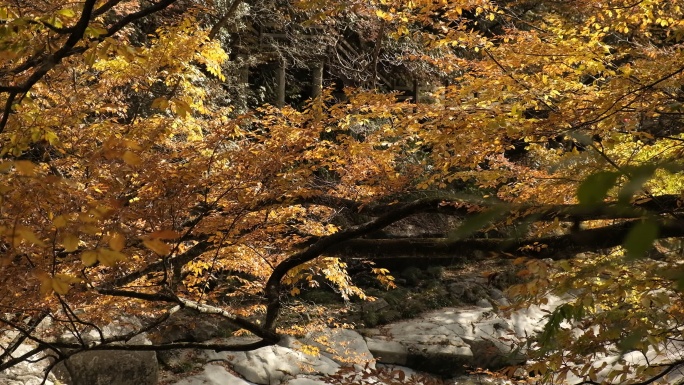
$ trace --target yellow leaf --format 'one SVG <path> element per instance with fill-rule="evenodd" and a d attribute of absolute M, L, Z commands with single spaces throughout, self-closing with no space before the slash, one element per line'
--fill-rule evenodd
<path fill-rule="evenodd" d="M 181 117 L 184 118 L 192 111 L 191 106 L 186 102 L 182 100 L 178 99 L 173 99 L 174 105 L 174 112 Z"/>
<path fill-rule="evenodd" d="M 118 232 L 115 232 L 110 236 L 109 243 L 110 248 L 115 251 L 121 251 L 125 246 L 126 240 L 124 235 Z"/>
<path fill-rule="evenodd" d="M 101 263 L 106 266 L 114 266 L 118 261 L 122 261 L 126 260 L 126 256 L 122 253 L 118 251 L 113 250 L 104 248 L 100 248 L 98 251 L 98 258 Z"/>
<path fill-rule="evenodd" d="M 128 150 L 123 153 L 122 160 L 127 164 L 133 166 L 137 166 L 141 164 L 142 160 L 139 155 L 136 154 L 129 150 Z"/>
<path fill-rule="evenodd" d="M 37 166 L 33 163 L 29 161 L 23 160 L 19 160 L 21 161 L 15 161 L 14 164 L 16 169 L 20 174 L 31 177 L 36 176 L 36 170 Z"/>
<path fill-rule="evenodd" d="M 53 290 L 52 285 L 52 277 L 48 274 L 45 272 L 41 271 L 37 271 L 33 273 L 39 281 L 41 285 L 40 288 L 40 292 L 42 295 L 46 295 L 50 294 Z"/>
<path fill-rule="evenodd" d="M 0 173 L 5 173 L 9 172 L 14 164 L 14 162 L 8 161 L 2 161 L 4 162 L 0 162 Z"/>
<path fill-rule="evenodd" d="M 78 248 L 79 243 L 79 239 L 77 235 L 71 234 L 66 234 L 63 239 L 62 241 L 62 245 L 64 246 L 65 251 L 70 252 L 76 251 Z"/>
<path fill-rule="evenodd" d="M 163 110 L 167 109 L 169 105 L 169 100 L 163 97 L 160 97 L 153 100 L 151 107 Z"/>
<path fill-rule="evenodd" d="M 87 266 L 92 266 L 96 264 L 98 259 L 98 255 L 97 251 L 89 250 L 82 253 L 81 254 L 81 259 L 83 264 Z"/>
<path fill-rule="evenodd" d="M 34 232 L 27 228 L 22 226 L 16 226 L 14 236 L 20 240 L 23 240 L 29 243 L 34 244 L 38 246 L 44 246 L 45 244 L 36 236 Z"/>
<path fill-rule="evenodd" d="M 84 55 L 84 60 L 86 64 L 88 67 L 92 67 L 95 62 L 96 56 L 96 50 L 94 49 L 89 49 Z"/>
<path fill-rule="evenodd" d="M 126 147 L 127 148 L 133 150 L 142 150 L 142 146 L 136 141 L 128 139 L 124 139 L 123 142 Z"/>
<path fill-rule="evenodd" d="M 158 239 L 144 239 L 143 244 L 149 249 L 162 256 L 167 255 L 171 252 L 171 247 Z"/>
<path fill-rule="evenodd" d="M 55 217 L 53 221 L 53 223 L 54 227 L 58 229 L 61 228 L 65 227 L 67 225 L 67 221 L 65 217 L 62 215 L 58 215 L 60 216 Z"/>
<path fill-rule="evenodd" d="M 300 348 L 303 353 L 310 356 L 317 357 L 320 355 L 320 350 L 318 347 L 311 345 L 306 344 L 302 344 Z"/>
<path fill-rule="evenodd" d="M 388 13 L 381 10 L 376 10 L 376 16 L 381 19 L 387 21 L 391 21 L 393 16 Z"/>
<path fill-rule="evenodd" d="M 52 279 L 51 281 L 51 285 L 54 291 L 58 294 L 63 295 L 69 292 L 69 284 L 65 282 L 58 279 Z"/>
<path fill-rule="evenodd" d="M 73 284 L 82 282 L 82 279 L 78 278 L 78 277 L 66 274 L 55 274 L 55 278 L 63 281 L 70 284 Z"/>
<path fill-rule="evenodd" d="M 70 9 L 63 9 L 56 12 L 58 14 L 64 16 L 68 18 L 71 18 L 75 16 L 75 14 L 74 10 Z"/>

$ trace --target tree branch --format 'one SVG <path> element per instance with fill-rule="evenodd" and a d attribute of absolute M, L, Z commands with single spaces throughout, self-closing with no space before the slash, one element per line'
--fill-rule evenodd
<path fill-rule="evenodd" d="M 267 299 L 267 310 L 265 326 L 266 330 L 274 330 L 280 308 L 281 280 L 291 269 L 316 258 L 334 246 L 348 240 L 362 236 L 384 228 L 393 223 L 423 210 L 429 209 L 440 204 L 442 199 L 429 198 L 415 201 L 404 205 L 389 213 L 374 220 L 322 238 L 306 249 L 287 258 L 274 269 L 265 287 Z"/>
<path fill-rule="evenodd" d="M 375 260 L 393 258 L 437 258 L 472 259 L 481 258 L 483 253 L 507 253 L 538 258 L 551 258 L 555 260 L 568 259 L 579 253 L 615 247 L 621 245 L 635 222 L 631 221 L 598 228 L 588 229 L 557 236 L 542 237 L 527 239 L 501 238 L 482 238 L 466 239 L 430 238 L 416 239 L 408 238 L 386 239 L 350 239 L 330 247 L 325 251 L 326 255 L 344 258 L 361 258 Z M 677 237 L 684 236 L 684 222 L 674 222 L 660 225 L 659 238 Z"/>
<path fill-rule="evenodd" d="M 210 31 L 208 35 L 209 39 L 214 39 L 220 31 L 235 14 L 239 5 L 241 4 L 243 0 L 234 0 L 224 16 L 218 21 Z"/>

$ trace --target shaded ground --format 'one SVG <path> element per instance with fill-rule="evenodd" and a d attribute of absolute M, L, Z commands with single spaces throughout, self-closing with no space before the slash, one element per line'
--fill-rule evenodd
<path fill-rule="evenodd" d="M 516 269 L 509 260 L 493 259 L 470 264 L 432 265 L 421 267 L 413 265 L 391 270 L 397 287 L 392 289 L 385 289 L 377 279 L 367 272 L 353 274 L 354 282 L 370 296 L 375 297 L 375 301 L 364 301 L 357 299 L 345 302 L 340 295 L 327 285 L 323 283 L 320 288 L 306 289 L 289 303 L 291 309 L 299 308 L 297 304 L 308 306 L 316 305 L 325 307 L 325 316 L 333 316 L 336 322 L 351 324 L 357 328 L 372 327 L 414 317 L 425 311 L 447 307 L 455 307 L 473 305 L 498 307 L 509 303 L 502 292 L 510 285 L 521 280 L 515 275 Z M 284 315 L 286 321 L 293 322 L 301 321 L 301 312 Z"/>

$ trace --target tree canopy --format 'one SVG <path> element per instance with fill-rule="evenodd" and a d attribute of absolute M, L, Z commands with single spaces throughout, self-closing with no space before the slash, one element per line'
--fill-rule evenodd
<path fill-rule="evenodd" d="M 293 0 L 87 0 L 76 2 L 26 0 L 0 2 L 0 314 L 0 329 L 13 329 L 38 343 L 33 353 L 52 350 L 60 361 L 77 351 L 108 348 L 116 341 L 104 339 L 96 346 L 52 341 L 34 333 L 32 325 L 48 316 L 66 328 L 104 324 L 121 314 L 139 315 L 147 320 L 140 333 L 164 322 L 176 305 L 223 316 L 262 340 L 242 347 L 179 342 L 137 349 L 205 348 L 247 350 L 277 342 L 283 333 L 302 331 L 303 326 L 278 323 L 284 306 L 294 307 L 300 288 L 327 280 L 344 298 L 365 297 L 346 270 L 350 263 L 363 265 L 391 288 L 389 271 L 372 264 L 386 258 L 447 256 L 472 261 L 485 258 L 509 258 L 519 265 L 525 282 L 510 291 L 528 302 L 544 302 L 547 294 L 574 292 L 574 298 L 554 312 L 536 344 L 534 370 L 558 382 L 571 372 L 593 384 L 600 369 L 593 360 L 611 352 L 664 351 L 682 338 L 684 272 L 681 263 L 684 114 L 684 2 L 677 0 L 549 1 L 545 0 L 343 1 Z M 684 363 L 677 354 L 671 361 L 648 365 L 629 365 L 608 374 L 608 381 L 644 383 Z M 398 236 L 391 228 L 413 216 L 450 218 L 428 235 Z M 0 370 L 10 367 L 26 357 L 12 357 L 12 346 L 0 350 Z M 274 67 L 288 79 L 277 106 Z M 396 90 L 395 79 L 415 84 L 409 99 Z M 582 335 L 563 325 L 565 321 L 584 324 Z M 325 68 L 325 77 L 311 79 L 314 68 Z M 208 291 L 209 284 L 229 289 Z"/>

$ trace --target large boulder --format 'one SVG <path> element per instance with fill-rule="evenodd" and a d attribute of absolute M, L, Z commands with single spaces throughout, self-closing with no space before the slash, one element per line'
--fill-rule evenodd
<path fill-rule="evenodd" d="M 516 351 L 518 339 L 512 326 L 508 321 L 498 316 L 486 308 L 459 309 L 450 308 L 426 313 L 415 319 L 400 322 L 365 331 L 368 347 L 379 362 L 403 365 L 416 369 L 445 376 L 462 375 L 469 367 L 481 367 L 494 369 L 524 361 L 525 357 Z"/>
<path fill-rule="evenodd" d="M 155 351 L 115 350 L 91 350 L 77 353 L 55 366 L 52 372 L 61 380 L 71 385 L 157 385 L 159 374 L 158 362 Z M 132 319 L 127 319 L 114 322 L 101 329 L 105 338 L 122 335 L 127 333 L 134 328 L 140 327 L 139 321 Z M 100 333 L 94 330 L 81 334 L 84 343 L 97 342 L 100 338 Z M 130 339 L 127 343 L 132 344 L 152 344 L 146 336 L 141 334 Z M 77 338 L 67 333 L 61 336 L 61 341 L 75 342 Z"/>
<path fill-rule="evenodd" d="M 158 381 L 158 369 L 155 352 L 121 351 L 88 351 L 90 352 L 79 353 L 69 358 L 61 369 L 56 370 L 55 373 L 66 382 L 72 385 L 129 385 L 133 383 L 137 385 L 156 385 Z"/>
<path fill-rule="evenodd" d="M 53 381 L 55 380 L 55 376 L 51 374 L 44 383 L 45 371 L 49 363 L 39 355 L 35 355 L 11 368 L 1 371 L 0 374 L 0 384 L 5 385 L 53 385 Z M 19 357 L 31 351 L 35 347 L 31 344 L 25 342 L 14 351 L 13 357 Z M 8 346 L 16 336 L 16 332 L 8 332 L 0 334 L 0 347 Z M 2 348 L 0 348 L 0 352 L 3 352 Z"/>
<path fill-rule="evenodd" d="M 319 349 L 320 354 L 331 359 L 339 364 L 343 366 L 353 366 L 358 369 L 362 369 L 366 367 L 375 368 L 375 363 L 374 356 L 370 351 L 365 340 L 357 331 L 348 329 L 331 329 L 327 328 L 322 330 L 309 333 L 308 335 L 296 344 L 303 345 L 310 345 Z M 294 348 L 298 348 L 295 344 Z"/>
<path fill-rule="evenodd" d="M 163 324 L 150 332 L 149 337 L 151 341 L 161 344 L 181 341 L 190 342 L 203 342 L 211 339 L 231 336 L 233 332 L 237 330 L 234 324 L 224 317 L 210 314 L 204 314 L 192 309 L 180 309 L 172 314 Z"/>
<path fill-rule="evenodd" d="M 341 365 L 324 355 L 315 356 L 304 353 L 300 348 L 302 344 L 292 337 L 285 337 L 278 345 L 268 346 L 246 352 L 226 352 L 200 351 L 196 359 L 206 362 L 227 362 L 233 370 L 252 383 L 266 385 L 276 385 L 292 379 L 301 374 L 316 375 L 334 374 Z M 253 338 L 247 337 L 232 337 L 234 338 L 212 340 L 213 342 L 231 344 L 253 342 Z"/>
<path fill-rule="evenodd" d="M 173 383 L 173 385 L 252 385 L 252 384 L 238 377 L 231 373 L 222 366 L 215 364 L 210 364 L 205 366 L 203 372 L 192 376 L 186 377 L 177 382 Z"/>

